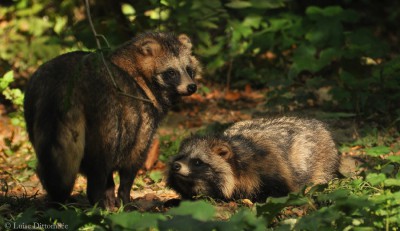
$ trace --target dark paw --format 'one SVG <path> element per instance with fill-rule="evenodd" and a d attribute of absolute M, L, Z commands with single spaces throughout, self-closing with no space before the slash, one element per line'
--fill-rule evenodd
<path fill-rule="evenodd" d="M 176 199 L 171 199 L 165 202 L 164 205 L 165 208 L 176 207 L 178 207 L 180 204 L 182 200 L 180 199 L 174 198 Z"/>
<path fill-rule="evenodd" d="M 120 200 L 118 198 L 114 197 L 107 197 L 99 202 L 99 204 L 101 207 L 110 211 L 115 211 L 119 209 L 121 205 Z"/>

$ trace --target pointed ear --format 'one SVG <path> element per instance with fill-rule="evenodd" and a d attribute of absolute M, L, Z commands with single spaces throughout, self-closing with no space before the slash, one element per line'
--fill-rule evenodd
<path fill-rule="evenodd" d="M 190 39 L 187 35 L 183 34 L 182 34 L 178 36 L 178 39 L 183 46 L 189 50 L 193 49 L 192 48 L 192 44 Z"/>
<path fill-rule="evenodd" d="M 158 55 L 161 51 L 161 47 L 159 43 L 156 40 L 152 39 L 146 39 L 138 42 L 135 44 L 137 48 L 138 47 L 140 53 L 145 56 L 154 56 Z"/>
<path fill-rule="evenodd" d="M 232 151 L 230 147 L 227 143 L 217 142 L 216 142 L 211 145 L 211 149 L 214 154 L 217 155 L 221 156 L 222 158 L 226 160 L 230 159 L 233 155 Z"/>

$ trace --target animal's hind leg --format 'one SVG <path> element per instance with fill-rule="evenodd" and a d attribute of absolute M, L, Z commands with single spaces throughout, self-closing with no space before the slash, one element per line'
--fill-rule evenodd
<path fill-rule="evenodd" d="M 34 135 L 35 139 L 33 144 L 38 157 L 38 165 L 37 172 L 43 186 L 52 200 L 59 202 L 64 202 L 69 196 L 71 192 L 83 157 L 84 141 L 85 134 L 83 116 L 80 116 L 79 111 L 72 110 L 65 114 L 64 120 L 60 121 L 55 118 L 48 119 L 44 121 L 37 120 L 34 127 Z M 43 119 L 49 117 L 38 117 Z"/>
<path fill-rule="evenodd" d="M 119 201 L 116 197 L 115 192 L 115 186 L 113 178 L 113 173 L 111 172 L 108 177 L 107 179 L 105 195 L 105 199 L 104 203 L 106 208 L 108 208 L 119 207 L 120 205 Z"/>
<path fill-rule="evenodd" d="M 134 166 L 128 166 L 130 167 L 126 167 L 119 170 L 120 182 L 119 188 L 118 191 L 118 195 L 119 199 L 121 199 L 124 204 L 126 204 L 130 202 L 130 193 L 133 183 L 133 182 L 138 170 L 138 167 Z"/>

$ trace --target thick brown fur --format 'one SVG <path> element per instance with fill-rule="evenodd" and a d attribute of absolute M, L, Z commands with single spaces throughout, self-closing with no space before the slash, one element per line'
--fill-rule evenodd
<path fill-rule="evenodd" d="M 196 91 L 194 80 L 200 73 L 199 63 L 191 53 L 190 39 L 186 35 L 176 36 L 170 34 L 149 32 L 138 36 L 110 53 L 105 59 L 117 84 L 125 93 L 152 101 L 146 102 L 121 95 L 114 86 L 108 73 L 98 54 L 87 52 L 75 52 L 64 54 L 44 64 L 34 73 L 27 86 L 24 105 L 28 133 L 38 158 L 37 172 L 43 186 L 52 200 L 62 203 L 69 197 L 78 172 L 85 174 L 88 180 L 87 193 L 90 203 L 98 202 L 105 207 L 112 208 L 119 204 L 120 199 L 125 203 L 129 203 L 131 186 L 138 170 L 143 164 L 154 133 L 159 123 L 169 109 L 181 96 L 190 95 Z M 113 177 L 113 171 L 119 171 L 120 183 L 117 199 Z"/>
<path fill-rule="evenodd" d="M 282 117 L 269 119 L 257 119 L 239 122 L 228 128 L 221 136 L 194 136 L 186 139 L 182 142 L 179 152 L 170 162 L 166 182 L 186 199 L 201 195 L 222 199 L 241 199 L 246 198 L 264 202 L 268 196 L 283 196 L 292 191 L 298 190 L 305 185 L 326 183 L 337 175 L 340 159 L 334 141 L 323 123 L 314 119 L 302 119 L 294 117 Z"/>

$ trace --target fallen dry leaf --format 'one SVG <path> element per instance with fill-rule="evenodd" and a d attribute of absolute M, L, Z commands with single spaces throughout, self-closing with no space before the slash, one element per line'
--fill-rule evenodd
<path fill-rule="evenodd" d="M 221 91 L 220 91 L 216 89 L 212 90 L 209 94 L 206 95 L 206 99 L 216 99 L 221 98 L 222 94 Z"/>
<path fill-rule="evenodd" d="M 201 103 L 203 103 L 205 100 L 203 96 L 197 93 L 195 93 L 193 94 L 188 97 L 190 100 L 197 101 Z"/>
<path fill-rule="evenodd" d="M 261 55 L 261 58 L 266 59 L 270 61 L 275 60 L 277 56 L 276 54 L 271 51 L 268 51 L 264 53 Z"/>
<path fill-rule="evenodd" d="M 224 96 L 224 99 L 228 101 L 236 101 L 241 98 L 241 94 L 239 92 L 227 91 Z"/>
<path fill-rule="evenodd" d="M 250 99 L 263 99 L 265 98 L 264 94 L 263 94 L 259 92 L 253 91 L 250 84 L 246 84 L 244 92 L 242 94 L 243 97 Z"/>

